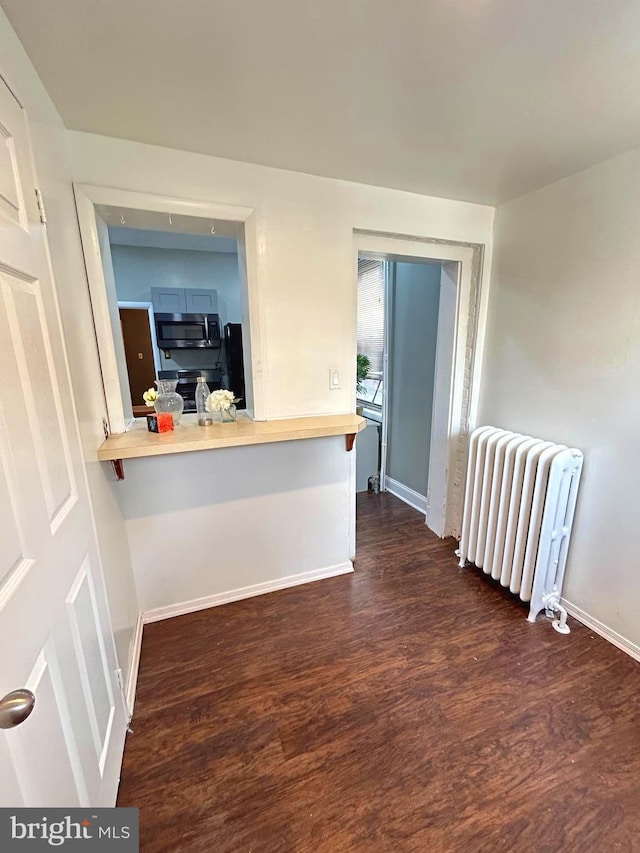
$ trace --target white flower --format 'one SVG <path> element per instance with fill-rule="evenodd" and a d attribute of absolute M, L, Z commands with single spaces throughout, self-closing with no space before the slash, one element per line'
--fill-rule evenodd
<path fill-rule="evenodd" d="M 224 390 L 220 389 L 212 392 L 207 399 L 205 406 L 208 412 L 217 412 L 223 410 L 228 411 L 237 400 L 237 399 L 232 391 Z"/>
<path fill-rule="evenodd" d="M 145 403 L 149 406 L 153 406 L 158 396 L 156 389 L 150 388 L 143 393 L 143 399 Z"/>

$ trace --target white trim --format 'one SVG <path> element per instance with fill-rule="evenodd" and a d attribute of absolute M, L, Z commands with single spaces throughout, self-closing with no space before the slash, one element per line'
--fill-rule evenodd
<path fill-rule="evenodd" d="M 146 624 L 201 610 L 219 606 L 236 601 L 307 583 L 354 572 L 352 561 L 348 561 L 343 563 L 316 570 L 276 579 L 233 590 L 150 610 L 142 614 L 142 621 Z"/>
<path fill-rule="evenodd" d="M 152 348 L 156 377 L 158 377 L 161 366 L 155 326 L 155 318 L 153 306 L 152 302 L 146 302 L 124 301 L 118 300 L 118 307 L 128 309 L 146 309 L 148 313 L 151 339 L 152 343 Z"/>
<path fill-rule="evenodd" d="M 135 191 L 118 188 L 76 183 L 73 189 L 90 200 L 93 205 L 113 206 L 161 213 L 227 220 L 237 222 L 244 222 L 253 214 L 254 209 L 250 207 L 220 203 L 199 201 L 151 193 Z"/>
<path fill-rule="evenodd" d="M 386 478 L 386 490 L 421 513 L 426 516 L 427 502 L 426 496 L 424 496 L 387 475 Z"/>
<path fill-rule="evenodd" d="M 251 371 L 245 370 L 245 392 L 246 406 L 245 413 L 254 420 L 266 421 L 265 379 L 264 366 L 267 362 L 265 351 L 265 336 L 263 332 L 263 313 L 260 309 L 258 282 L 258 250 L 259 234 L 257 214 L 254 210 L 244 221 L 244 235 L 237 241 L 238 249 L 238 267 L 240 278 L 241 311 L 243 322 L 248 320 L 249 334 L 243 334 L 243 356 L 245 365 L 251 365 Z"/>
<path fill-rule="evenodd" d="M 576 606 L 564 599 L 560 599 L 562 604 L 570 615 L 603 638 L 627 654 L 635 660 L 640 662 L 640 646 L 632 642 Z"/>
<path fill-rule="evenodd" d="M 486 326 L 486 311 L 480 309 L 486 301 L 486 288 L 482 287 L 484 252 L 484 245 L 434 238 L 354 229 L 354 247 L 356 256 L 392 261 L 418 259 L 440 263 L 455 262 L 459 264 L 459 280 L 456 294 L 455 325 L 453 344 L 450 399 L 439 401 L 447 410 L 441 421 L 448 419 L 447 435 L 432 435 L 431 461 L 437 463 L 429 466 L 428 495 L 441 507 L 442 521 L 429 526 L 440 536 L 459 536 L 462 512 L 464 480 L 466 469 L 468 434 L 474 427 L 478 406 L 481 373 L 480 364 Z"/>
<path fill-rule="evenodd" d="M 143 614 L 139 613 L 135 627 L 130 650 L 128 675 L 125 690 L 125 695 L 127 707 L 130 717 L 133 713 L 139 668 L 144 625 Z"/>
<path fill-rule="evenodd" d="M 381 491 L 385 491 L 386 487 L 388 454 L 389 410 L 391 388 L 390 354 L 393 344 L 394 307 L 395 295 L 395 265 L 393 269 L 393 281 L 391 280 L 392 270 L 390 262 L 384 261 L 384 294 L 383 357 L 383 382 L 382 403 L 379 487 Z"/>
<path fill-rule="evenodd" d="M 449 440 L 451 425 L 454 421 L 453 372 L 457 325 L 456 313 L 461 285 L 461 271 L 462 263 L 453 261 L 440 264 L 440 289 L 437 326 L 431 429 L 429 448 L 429 479 L 427 491 L 426 525 L 440 537 L 444 537 L 447 524 L 447 505 L 450 499 L 455 502 L 456 495 L 449 492 L 449 470 L 455 470 L 458 463 L 455 453 L 461 448 L 451 441 L 449 456 L 441 451 Z"/>
<path fill-rule="evenodd" d="M 93 202 L 89 197 L 78 191 L 75 196 L 77 213 L 89 289 L 94 326 L 99 353 L 102 380 L 110 432 L 114 433 L 125 432 L 130 419 L 124 405 L 125 390 L 121 386 L 114 336 L 109 309 L 109 304 L 96 214 Z M 129 388 L 126 395 L 130 399 Z"/>
<path fill-rule="evenodd" d="M 239 241 L 239 260 L 247 260 L 241 273 L 243 308 L 243 321 L 249 320 L 249 334 L 244 336 L 245 364 L 251 365 L 251 370 L 246 370 L 247 394 L 247 410 L 254 420 L 266 420 L 263 367 L 265 363 L 261 325 L 260 297 L 257 276 L 257 250 L 258 233 L 256 212 L 253 208 L 221 203 L 203 202 L 128 190 L 80 184 L 73 184 L 90 294 L 107 408 L 111 432 L 124 432 L 127 425 L 123 404 L 123 397 L 115 353 L 114 336 L 109 317 L 106 288 L 99 243 L 96 216 L 96 205 L 100 205 L 239 222 L 243 224 L 243 237 Z"/>

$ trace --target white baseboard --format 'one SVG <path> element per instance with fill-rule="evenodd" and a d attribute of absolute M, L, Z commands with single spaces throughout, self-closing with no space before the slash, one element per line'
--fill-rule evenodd
<path fill-rule="evenodd" d="M 427 504 L 427 497 L 422 495 L 392 478 L 387 475 L 385 478 L 385 489 L 398 498 L 426 516 Z"/>
<path fill-rule="evenodd" d="M 300 585 L 315 581 L 353 572 L 353 565 L 350 560 L 345 563 L 281 578 L 221 593 L 150 610 L 142 614 L 142 620 L 145 624 L 217 606 L 283 589 Z"/>
<path fill-rule="evenodd" d="M 561 599 L 561 602 L 566 609 L 568 613 L 580 622 L 636 660 L 640 662 L 640 646 L 636 645 L 601 622 L 568 601 Z"/>
<path fill-rule="evenodd" d="M 134 714 L 133 713 L 140 660 L 143 630 L 143 614 L 139 612 L 134 632 L 130 656 L 128 675 L 125 690 L 125 695 L 127 707 L 130 715 Z"/>

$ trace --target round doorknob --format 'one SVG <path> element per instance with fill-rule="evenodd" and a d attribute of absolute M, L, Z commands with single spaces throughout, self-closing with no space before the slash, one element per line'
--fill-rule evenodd
<path fill-rule="evenodd" d="M 5 695 L 0 701 L 0 729 L 7 729 L 12 728 L 24 722 L 31 713 L 35 705 L 35 696 L 29 689 L 17 689 Z"/>

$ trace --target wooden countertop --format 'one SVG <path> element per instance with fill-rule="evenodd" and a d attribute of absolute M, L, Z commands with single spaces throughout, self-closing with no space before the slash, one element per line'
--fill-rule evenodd
<path fill-rule="evenodd" d="M 150 433 L 147 429 L 146 419 L 137 420 L 131 429 L 124 433 L 111 435 L 98 449 L 98 459 L 102 461 L 118 460 L 249 445 L 342 435 L 347 436 L 347 450 L 352 449 L 354 436 L 366 426 L 365 419 L 354 414 L 329 415 L 266 421 L 253 421 L 244 414 L 239 412 L 237 422 L 229 424 L 217 423 L 207 427 L 198 427 L 195 415 L 184 415 L 181 422 L 172 432 L 161 434 Z"/>

